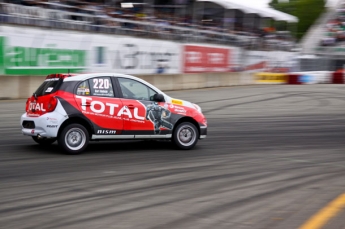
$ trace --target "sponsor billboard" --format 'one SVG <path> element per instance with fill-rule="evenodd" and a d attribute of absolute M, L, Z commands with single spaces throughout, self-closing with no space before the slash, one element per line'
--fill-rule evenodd
<path fill-rule="evenodd" d="M 256 83 L 263 84 L 283 84 L 288 82 L 288 74 L 284 73 L 277 73 L 261 72 L 263 73 L 258 73 L 254 76 L 256 76 Z"/>
<path fill-rule="evenodd" d="M 181 73 L 181 44 L 174 42 L 144 39 L 111 35 L 89 34 L 86 36 L 82 33 L 78 32 L 47 30 L 35 28 L 2 26 L 0 28 L 0 75 L 45 75 L 54 73 L 79 72 L 109 72 L 138 75 L 151 74 L 177 74 Z"/>
<path fill-rule="evenodd" d="M 193 45 L 184 45 L 183 56 L 183 73 L 194 73 L 217 72 L 226 72 L 230 71 L 230 57 L 231 53 L 230 48 L 216 47 L 205 46 Z"/>
<path fill-rule="evenodd" d="M 255 72 L 262 71 L 266 68 L 268 63 L 267 52 L 259 51 L 246 51 L 244 56 L 245 56 L 243 63 L 243 70 L 249 72 Z"/>
<path fill-rule="evenodd" d="M 93 41 L 91 49 L 90 71 L 93 72 L 115 72 L 129 74 L 179 74 L 181 71 L 180 63 L 181 55 L 181 48 L 180 44 L 174 42 L 144 39 L 124 37 L 118 37 L 110 39 L 106 36 L 97 36 L 97 40 Z"/>
<path fill-rule="evenodd" d="M 4 25 L 0 27 L 0 75 L 45 75 L 54 73 L 101 72 L 109 72 L 138 75 L 157 74 L 169 74 L 219 72 L 244 71 L 255 72 L 261 71 L 280 72 L 288 72 L 290 65 L 295 53 L 275 51 L 271 52 L 255 51 L 247 51 L 236 47 L 201 44 L 185 44 L 169 41 L 144 39 L 124 36 L 93 34 L 87 34 L 79 32 L 49 30 L 37 28 L 21 27 L 14 27 Z"/>
<path fill-rule="evenodd" d="M 21 32 L 14 29 L 4 32 L 4 29 L 0 33 L 0 75 L 46 75 L 51 73 L 64 72 L 70 71 L 71 73 L 84 71 L 86 64 L 86 57 L 87 55 L 86 50 L 76 48 L 77 44 L 76 40 L 72 39 L 67 43 L 60 40 L 61 39 L 52 37 L 48 33 L 44 34 L 39 34 L 34 32 L 30 33 L 25 33 L 25 30 Z"/>

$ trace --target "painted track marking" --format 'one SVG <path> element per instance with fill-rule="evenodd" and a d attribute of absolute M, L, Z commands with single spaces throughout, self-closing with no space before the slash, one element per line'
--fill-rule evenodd
<path fill-rule="evenodd" d="M 322 228 L 325 224 L 339 213 L 345 206 L 345 193 L 344 193 L 331 202 L 308 220 L 307 222 L 302 225 L 299 229 L 318 229 Z"/>

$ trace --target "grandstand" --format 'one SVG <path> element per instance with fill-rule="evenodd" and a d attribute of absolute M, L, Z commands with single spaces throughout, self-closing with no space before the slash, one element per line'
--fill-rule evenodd
<path fill-rule="evenodd" d="M 96 33 L 103 33 L 136 36 L 158 39 L 175 40 L 183 42 L 204 42 L 229 45 L 257 50 L 283 50 L 290 51 L 294 46 L 294 40 L 290 35 L 283 32 L 274 31 L 274 21 L 284 21 L 288 23 L 297 23 L 297 18 L 267 7 L 258 8 L 250 6 L 243 1 L 235 0 L 196 0 L 192 1 L 180 0 L 171 0 L 167 1 L 157 0 L 137 0 L 131 1 L 105 0 L 101 1 L 61 0 L 4 0 L 0 5 L 0 23 L 43 27 L 48 28 L 86 31 Z"/>
<path fill-rule="evenodd" d="M 332 6 L 329 5 L 323 15 L 317 20 L 304 37 L 301 43 L 302 52 L 305 56 L 301 58 L 301 70 L 328 70 L 333 71 L 344 68 L 345 62 L 345 13 L 345 0 L 339 0 Z"/>

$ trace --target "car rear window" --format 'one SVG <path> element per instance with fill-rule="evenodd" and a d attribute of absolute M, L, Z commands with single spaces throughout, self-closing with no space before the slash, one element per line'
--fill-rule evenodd
<path fill-rule="evenodd" d="M 59 78 L 49 78 L 51 79 L 46 79 L 35 92 L 34 94 L 37 96 L 41 96 L 46 95 L 53 93 L 58 90 L 62 83 L 63 79 Z"/>

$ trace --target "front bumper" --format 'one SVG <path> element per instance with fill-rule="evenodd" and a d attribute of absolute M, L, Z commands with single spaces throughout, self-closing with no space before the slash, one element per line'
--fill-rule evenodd
<path fill-rule="evenodd" d="M 199 139 L 205 139 L 207 136 L 207 126 L 200 126 L 200 135 Z"/>

